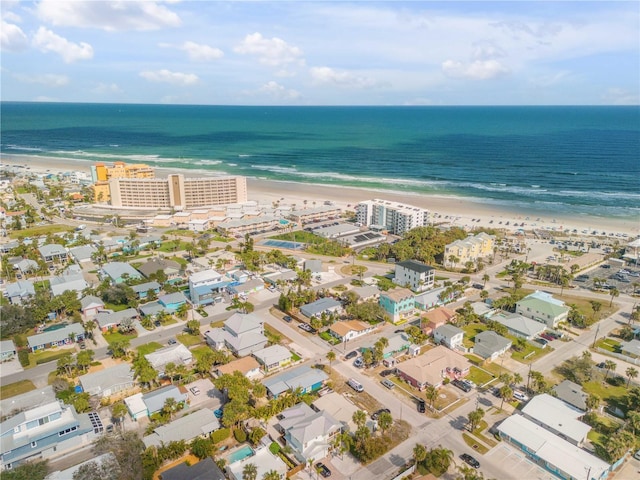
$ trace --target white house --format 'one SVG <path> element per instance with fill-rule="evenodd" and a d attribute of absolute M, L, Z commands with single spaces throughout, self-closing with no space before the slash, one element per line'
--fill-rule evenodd
<path fill-rule="evenodd" d="M 375 330 L 375 326 L 359 320 L 349 320 L 347 321 L 339 321 L 332 324 L 329 328 L 329 334 L 343 342 L 348 341 L 372 332 Z"/>
<path fill-rule="evenodd" d="M 556 299 L 551 295 L 544 292 L 536 291 L 516 303 L 516 313 L 545 324 L 549 328 L 555 328 L 558 323 L 567 319 L 570 308 L 565 305 L 563 301 Z"/>
<path fill-rule="evenodd" d="M 205 338 L 208 344 L 218 350 L 225 347 L 229 349 L 236 355 L 241 357 L 247 355 L 264 348 L 267 342 L 267 338 L 263 334 L 264 321 L 255 314 L 242 314 L 236 313 L 225 321 L 223 328 L 213 328 L 205 333 Z"/>
<path fill-rule="evenodd" d="M 464 331 L 453 325 L 447 323 L 436 328 L 433 333 L 435 343 L 444 345 L 451 349 L 455 349 L 462 346 Z"/>
<path fill-rule="evenodd" d="M 435 269 L 422 262 L 415 260 L 406 260 L 395 265 L 394 283 L 404 287 L 408 287 L 415 292 L 421 292 L 433 288 L 435 279 Z"/>

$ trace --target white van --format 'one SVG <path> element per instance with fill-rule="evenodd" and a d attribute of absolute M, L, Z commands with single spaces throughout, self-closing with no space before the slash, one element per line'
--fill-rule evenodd
<path fill-rule="evenodd" d="M 360 393 L 364 391 L 364 387 L 356 380 L 352 378 L 350 378 L 347 383 L 350 387 L 354 389 L 355 391 Z"/>
<path fill-rule="evenodd" d="M 639 450 L 634 454 L 634 458 L 638 460 L 640 460 L 640 450 Z"/>

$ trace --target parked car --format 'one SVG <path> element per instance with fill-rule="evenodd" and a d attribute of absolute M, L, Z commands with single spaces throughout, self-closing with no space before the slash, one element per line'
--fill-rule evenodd
<path fill-rule="evenodd" d="M 357 392 L 360 393 L 364 391 L 364 387 L 357 380 L 353 378 L 350 378 L 347 382 L 347 384 Z"/>
<path fill-rule="evenodd" d="M 476 469 L 480 467 L 480 465 L 479 461 L 472 456 L 468 454 L 464 453 L 466 454 L 462 454 L 460 458 L 469 465 Z"/>
<path fill-rule="evenodd" d="M 551 341 L 555 340 L 555 338 L 549 334 L 547 333 L 541 333 L 540 336 L 541 337 L 546 340 Z"/>
<path fill-rule="evenodd" d="M 542 346 L 542 348 L 546 348 L 548 341 L 543 338 L 535 338 L 534 341 Z"/>
<path fill-rule="evenodd" d="M 523 402 L 529 400 L 529 397 L 525 394 L 522 392 L 518 391 L 514 391 L 513 396 L 516 400 L 523 401 Z"/>
<path fill-rule="evenodd" d="M 218 409 L 214 411 L 214 415 L 217 419 L 221 419 L 223 415 L 223 411 L 222 409 Z"/>
<path fill-rule="evenodd" d="M 199 388 L 196 386 L 190 388 L 190 392 L 195 396 L 199 395 L 201 393 Z"/>
<path fill-rule="evenodd" d="M 476 384 L 472 381 L 467 379 L 463 379 L 462 382 L 463 383 L 472 389 L 476 387 Z"/>
<path fill-rule="evenodd" d="M 364 362 L 362 357 L 358 357 L 354 362 L 354 366 L 357 368 L 363 368 L 364 366 Z"/>
<path fill-rule="evenodd" d="M 426 404 L 423 400 L 419 400 L 417 405 L 417 409 L 419 413 L 425 413 L 426 409 Z"/>
<path fill-rule="evenodd" d="M 170 345 L 173 345 L 177 343 L 176 339 L 172 338 L 168 340 L 168 344 Z"/>
<path fill-rule="evenodd" d="M 292 321 L 292 317 L 291 317 L 287 315 L 286 314 L 283 318 L 284 321 L 288 323 L 290 323 Z"/>
<path fill-rule="evenodd" d="M 462 390 L 465 392 L 469 392 L 471 389 L 471 387 L 460 380 L 458 380 L 456 379 L 451 382 L 453 385 Z"/>
<path fill-rule="evenodd" d="M 312 334 L 317 332 L 317 330 L 310 326 L 310 325 L 306 323 L 302 323 L 298 325 L 299 328 L 309 333 L 313 333 Z"/>
<path fill-rule="evenodd" d="M 391 380 L 385 379 L 384 378 L 381 382 L 385 387 L 391 390 L 391 389 L 395 388 L 395 385 Z"/>
<path fill-rule="evenodd" d="M 331 472 L 329 468 L 325 465 L 320 462 L 315 465 L 316 469 L 320 474 L 323 478 L 327 478 L 331 476 Z"/>
<path fill-rule="evenodd" d="M 349 360 L 350 359 L 354 358 L 358 356 L 358 351 L 356 350 L 354 350 L 345 355 L 345 358 Z"/>
<path fill-rule="evenodd" d="M 371 417 L 373 420 L 377 420 L 382 413 L 391 413 L 391 411 L 387 408 L 383 408 L 378 410 L 371 415 Z"/>
<path fill-rule="evenodd" d="M 383 370 L 380 374 L 381 377 L 386 377 L 390 375 L 395 374 L 395 369 L 386 369 L 388 370 Z"/>

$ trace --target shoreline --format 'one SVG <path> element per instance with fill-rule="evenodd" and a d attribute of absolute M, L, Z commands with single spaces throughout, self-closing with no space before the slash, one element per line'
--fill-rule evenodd
<path fill-rule="evenodd" d="M 515 231 L 520 228 L 528 230 L 533 229 L 579 230 L 576 235 L 585 235 L 581 232 L 586 229 L 590 235 L 593 230 L 628 234 L 632 237 L 640 235 L 640 222 L 632 218 L 625 219 L 584 216 L 568 216 L 555 213 L 507 207 L 472 201 L 464 197 L 428 195 L 415 193 L 401 193 L 356 187 L 275 180 L 247 176 L 248 199 L 270 204 L 277 201 L 302 207 L 306 204 L 306 208 L 322 205 L 327 199 L 343 209 L 350 210 L 361 201 L 377 198 L 413 205 L 430 210 L 433 216 L 440 215 L 435 221 L 451 225 L 472 228 L 483 227 Z M 95 163 L 84 160 L 23 154 L 1 154 L 0 163 L 8 165 L 28 165 L 33 172 L 62 171 L 75 170 L 88 172 L 91 165 Z M 163 178 L 172 173 L 186 173 L 193 172 L 194 176 L 202 175 L 204 171 L 161 167 L 155 167 L 157 176 Z M 209 172 L 208 176 L 220 173 Z M 524 222 L 525 226 L 519 226 Z"/>

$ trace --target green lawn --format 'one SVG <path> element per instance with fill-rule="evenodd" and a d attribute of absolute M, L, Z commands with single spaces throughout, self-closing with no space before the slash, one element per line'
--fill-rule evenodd
<path fill-rule="evenodd" d="M 301 357 L 294 352 L 292 352 L 291 360 L 294 362 L 297 361 L 301 360 Z"/>
<path fill-rule="evenodd" d="M 512 349 L 512 354 L 511 358 L 518 361 L 522 363 L 528 363 L 541 357 L 553 351 L 553 348 L 549 347 L 545 348 L 539 348 L 534 346 L 527 342 L 524 348 L 520 351 L 513 351 Z M 515 345 L 515 338 L 510 337 L 514 343 Z"/>
<path fill-rule="evenodd" d="M 319 236 L 309 232 L 303 231 L 294 231 L 289 233 L 281 234 L 269 237 L 269 239 L 292 241 L 303 243 L 312 244 L 317 244 L 326 242 L 327 240 Z"/>
<path fill-rule="evenodd" d="M 613 353 L 620 353 L 620 348 L 621 344 L 617 341 L 610 338 L 603 338 L 596 341 L 596 346 Z"/>
<path fill-rule="evenodd" d="M 105 303 L 105 309 L 112 310 L 115 312 L 124 310 L 128 308 L 130 308 L 126 305 L 122 305 L 109 303 Z"/>
<path fill-rule="evenodd" d="M 464 378 L 473 381 L 476 385 L 480 386 L 485 384 L 495 377 L 491 374 L 486 372 L 475 366 L 471 366 L 469 374 Z"/>
<path fill-rule="evenodd" d="M 151 342 L 138 346 L 136 350 L 141 354 L 144 355 L 152 353 L 159 349 L 163 347 L 162 345 L 156 342 Z"/>
<path fill-rule="evenodd" d="M 22 380 L 22 381 L 0 386 L 0 399 L 4 399 L 19 395 L 36 389 L 35 386 L 31 380 Z"/>
<path fill-rule="evenodd" d="M 583 383 L 583 390 L 588 394 L 596 395 L 604 401 L 621 402 L 626 395 L 627 391 L 626 385 L 617 387 L 598 381 L 591 381 Z"/>
<path fill-rule="evenodd" d="M 466 354 L 465 357 L 474 365 L 479 366 L 484 369 L 488 371 L 496 377 L 504 372 L 511 373 L 510 371 L 496 363 L 488 362 L 490 363 L 484 363 L 483 359 L 473 354 Z"/>
<path fill-rule="evenodd" d="M 177 340 L 181 343 L 187 347 L 189 347 L 201 344 L 203 341 L 200 335 L 182 334 L 178 334 L 180 335 L 176 335 Z"/>
<path fill-rule="evenodd" d="M 181 257 L 175 256 L 171 256 L 173 257 L 168 257 L 169 260 L 172 260 L 176 262 L 182 266 L 180 267 L 186 267 L 188 263 L 189 262 L 185 259 Z"/>
<path fill-rule="evenodd" d="M 206 352 L 211 352 L 211 348 L 207 345 L 202 345 L 191 349 L 191 351 L 194 357 L 195 361 L 196 361 L 202 356 L 206 354 Z"/>
<path fill-rule="evenodd" d="M 489 450 L 485 446 L 481 444 L 477 441 L 470 435 L 466 433 L 462 434 L 464 440 L 467 445 L 477 452 L 481 454 L 485 454 Z"/>
<path fill-rule="evenodd" d="M 46 225 L 34 227 L 29 228 L 21 230 L 13 231 L 9 233 L 10 238 L 15 239 L 30 237 L 47 236 L 49 233 L 54 234 L 64 232 L 72 231 L 75 229 L 71 226 L 56 224 Z"/>
<path fill-rule="evenodd" d="M 133 334 L 128 334 L 126 335 L 116 331 L 117 332 L 103 334 L 104 339 L 111 345 L 111 343 L 122 340 L 127 340 L 129 341 L 137 337 L 137 333 L 133 332 L 131 333 Z"/>
<path fill-rule="evenodd" d="M 67 348 L 63 349 L 58 348 L 54 349 L 49 349 L 32 353 L 29 353 L 30 366 L 26 368 L 31 368 L 37 365 L 50 362 L 56 360 L 64 355 L 69 352 L 74 352 L 74 348 Z"/>
<path fill-rule="evenodd" d="M 191 243 L 182 241 L 177 242 L 173 240 L 169 240 L 164 242 L 157 250 L 164 253 L 172 253 L 172 252 L 185 250 L 190 247 Z"/>
<path fill-rule="evenodd" d="M 464 346 L 469 348 L 473 347 L 476 335 L 484 331 L 488 330 L 487 325 L 480 323 L 472 323 L 461 328 L 464 332 Z"/>

